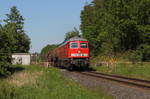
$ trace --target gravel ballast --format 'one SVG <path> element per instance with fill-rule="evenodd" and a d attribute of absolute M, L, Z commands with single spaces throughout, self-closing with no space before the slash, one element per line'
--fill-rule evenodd
<path fill-rule="evenodd" d="M 65 70 L 62 70 L 63 74 L 64 72 L 65 77 L 66 77 L 77 82 L 86 87 L 91 88 L 98 90 L 103 90 L 109 93 L 113 96 L 114 96 L 115 99 L 150 99 L 150 91 L 147 90 L 143 90 L 138 88 L 133 87 L 122 84 L 116 82 L 103 79 L 98 79 L 96 78 L 83 75 L 72 72 L 69 72 Z"/>

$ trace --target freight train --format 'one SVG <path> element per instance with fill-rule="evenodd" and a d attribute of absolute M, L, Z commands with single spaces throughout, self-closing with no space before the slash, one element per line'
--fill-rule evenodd
<path fill-rule="evenodd" d="M 62 43 L 56 48 L 53 50 L 48 52 L 47 57 L 49 64 L 53 66 L 58 67 L 66 68 L 70 70 L 77 69 L 84 69 L 89 67 L 89 60 L 90 56 L 89 43 L 86 39 L 79 37 L 74 37 L 72 38 L 71 38 L 67 40 Z"/>

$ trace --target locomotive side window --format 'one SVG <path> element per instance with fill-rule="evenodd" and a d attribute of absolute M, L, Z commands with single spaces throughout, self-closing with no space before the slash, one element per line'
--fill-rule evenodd
<path fill-rule="evenodd" d="M 80 43 L 80 47 L 83 48 L 87 48 L 87 46 L 88 48 L 87 43 Z"/>
<path fill-rule="evenodd" d="M 70 44 L 70 48 L 78 48 L 78 43 L 77 43 L 74 42 Z"/>

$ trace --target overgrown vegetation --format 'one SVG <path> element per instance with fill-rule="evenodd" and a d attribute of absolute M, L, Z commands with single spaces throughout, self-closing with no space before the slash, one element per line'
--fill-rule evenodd
<path fill-rule="evenodd" d="M 65 79 L 59 69 L 51 68 L 44 68 L 37 66 L 25 66 L 23 67 L 25 70 L 16 73 L 6 80 L 6 79 L 0 82 L 0 90 L 1 88 L 0 94 L 0 98 L 3 99 L 112 99 L 112 97 L 107 94 L 108 93 L 93 91 L 91 90 L 83 87 L 76 83 L 70 80 Z"/>
<path fill-rule="evenodd" d="M 6 19 L 3 20 L 4 24 L 2 25 L 1 23 L 0 28 L 0 76 L 6 75 L 9 74 L 9 71 L 8 71 L 11 66 L 11 54 L 14 53 L 27 53 L 29 51 L 30 47 L 30 41 L 29 37 L 25 34 L 25 32 L 23 28 L 24 28 L 24 19 L 22 15 L 21 17 L 19 10 L 14 6 L 10 9 L 10 13 L 8 14 L 6 14 Z"/>
<path fill-rule="evenodd" d="M 81 13 L 81 30 L 83 34 L 83 36 L 89 40 L 91 47 L 91 52 L 93 56 L 95 56 L 101 54 L 111 56 L 111 55 L 115 55 L 118 53 L 123 53 L 127 51 L 133 52 L 130 57 L 131 60 L 140 61 L 138 60 L 145 61 L 150 61 L 149 53 L 150 43 L 150 0 L 93 0 L 93 2 L 89 4 L 85 5 L 84 9 Z"/>

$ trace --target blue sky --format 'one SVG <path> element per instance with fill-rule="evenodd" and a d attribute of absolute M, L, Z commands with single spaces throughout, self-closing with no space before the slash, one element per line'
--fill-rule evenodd
<path fill-rule="evenodd" d="M 64 36 L 66 32 L 70 31 L 75 27 L 79 28 L 80 22 L 80 13 L 84 6 L 86 1 L 89 2 L 93 1 L 91 0 L 0 0 L 0 18 L 1 20 L 5 18 L 5 14 L 9 13 L 9 9 L 13 6 L 17 6 L 17 7 L 20 11 L 21 15 L 25 18 L 25 30 L 27 34 L 31 39 L 31 48 L 30 52 L 40 52 L 42 48 L 48 44 L 56 44 L 60 43 L 64 40 Z"/>

